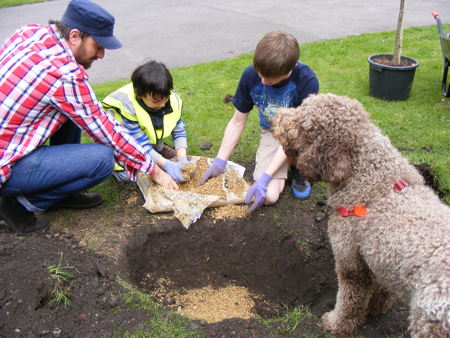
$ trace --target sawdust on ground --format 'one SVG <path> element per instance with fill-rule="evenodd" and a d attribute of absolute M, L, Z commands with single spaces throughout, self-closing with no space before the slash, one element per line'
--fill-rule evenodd
<path fill-rule="evenodd" d="M 230 318 L 239 318 L 248 319 L 257 316 L 252 310 L 255 304 L 249 291 L 245 287 L 232 285 L 217 289 L 209 285 L 202 288 L 190 290 L 186 295 L 181 295 L 177 301 L 180 307 L 180 313 L 190 318 L 195 319 L 204 320 L 210 323 L 218 322 Z"/>
<path fill-rule="evenodd" d="M 211 217 L 215 220 L 224 220 L 238 218 L 242 219 L 243 218 L 248 218 L 249 216 L 250 215 L 245 212 L 249 209 L 247 205 L 241 205 L 229 204 L 229 205 L 218 207 L 213 208 L 210 213 Z"/>
<path fill-rule="evenodd" d="M 160 278 L 155 284 L 155 289 L 151 292 L 151 296 L 159 302 L 169 306 L 183 315 L 192 319 L 203 320 L 209 323 L 217 322 L 231 318 L 242 318 L 247 319 L 256 317 L 256 313 L 253 309 L 255 305 L 254 298 L 259 296 L 250 293 L 248 289 L 242 286 L 230 285 L 218 288 L 214 288 L 209 285 L 204 287 L 193 289 L 173 290 L 171 281 L 165 278 Z"/>

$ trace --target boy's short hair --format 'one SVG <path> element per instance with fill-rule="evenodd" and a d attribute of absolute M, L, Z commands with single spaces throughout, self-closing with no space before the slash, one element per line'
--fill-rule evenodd
<path fill-rule="evenodd" d="M 133 72 L 131 78 L 135 94 L 140 97 L 144 96 L 149 93 L 151 93 L 153 97 L 158 96 L 164 98 L 169 96 L 173 88 L 173 79 L 167 67 L 162 63 L 154 61 L 149 61 L 137 67 Z"/>
<path fill-rule="evenodd" d="M 293 69 L 299 58 L 300 53 L 299 49 L 299 45 L 295 37 L 290 34 L 278 31 L 274 31 L 266 34 L 259 42 L 256 47 L 253 59 L 253 65 L 257 72 L 266 77 L 275 77 L 287 74 Z"/>

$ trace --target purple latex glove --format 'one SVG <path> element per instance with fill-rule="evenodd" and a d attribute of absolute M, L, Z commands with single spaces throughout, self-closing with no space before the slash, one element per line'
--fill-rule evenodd
<path fill-rule="evenodd" d="M 184 180 L 182 176 L 182 165 L 177 163 L 170 160 L 166 160 L 165 164 L 163 166 L 163 170 L 173 178 L 177 183 L 184 182 Z"/>
<path fill-rule="evenodd" d="M 267 190 L 267 186 L 272 178 L 269 174 L 265 173 L 259 177 L 250 188 L 247 193 L 245 200 L 245 204 L 250 204 L 253 196 L 253 202 L 247 211 L 245 211 L 249 214 L 261 206 L 264 202 L 266 195 Z"/>
<path fill-rule="evenodd" d="M 178 162 L 184 164 L 188 164 L 192 163 L 186 158 L 188 157 L 185 156 L 178 158 Z"/>
<path fill-rule="evenodd" d="M 227 161 L 221 159 L 217 157 L 216 157 L 210 167 L 204 172 L 200 181 L 200 185 L 202 185 L 210 178 L 217 177 L 223 173 L 224 172 Z"/>

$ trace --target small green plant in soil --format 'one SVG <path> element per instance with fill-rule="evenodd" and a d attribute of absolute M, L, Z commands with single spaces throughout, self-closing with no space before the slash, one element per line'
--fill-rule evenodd
<path fill-rule="evenodd" d="M 281 221 L 280 222 L 281 215 L 277 213 L 274 213 L 273 217 L 272 215 L 272 221 L 274 225 L 278 227 L 281 231 L 286 232 L 288 231 L 283 227 L 283 225 Z"/>
<path fill-rule="evenodd" d="M 266 328 L 272 328 L 272 334 L 278 334 L 285 335 L 289 334 L 293 332 L 306 320 L 316 318 L 307 307 L 303 306 L 290 309 L 285 305 L 285 313 L 278 317 L 263 320 L 263 324 L 264 324 Z"/>
<path fill-rule="evenodd" d="M 310 243 L 307 240 L 303 239 L 299 239 L 297 242 L 297 244 L 301 251 L 305 254 L 306 258 L 312 257 L 311 256 L 312 251 Z"/>
<path fill-rule="evenodd" d="M 70 296 L 71 292 L 71 281 L 74 277 L 74 275 L 67 271 L 76 269 L 73 266 L 63 265 L 63 255 L 61 251 L 59 260 L 57 264 L 48 266 L 47 269 L 50 275 L 50 279 L 53 285 L 53 288 L 50 292 L 50 299 L 49 304 L 52 305 L 59 306 L 61 305 L 65 307 L 71 304 Z"/>

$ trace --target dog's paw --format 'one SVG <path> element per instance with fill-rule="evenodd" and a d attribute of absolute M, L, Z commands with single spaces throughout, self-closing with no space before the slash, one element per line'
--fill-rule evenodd
<path fill-rule="evenodd" d="M 333 334 L 339 334 L 341 333 L 337 324 L 336 325 L 335 312 L 334 310 L 324 314 L 321 318 L 324 329 L 332 333 Z"/>
<path fill-rule="evenodd" d="M 358 325 L 358 320 L 343 320 L 340 318 L 338 318 L 335 310 L 333 310 L 324 314 L 321 319 L 324 329 L 328 331 L 333 334 L 338 335 L 347 334 L 353 331 Z"/>
<path fill-rule="evenodd" d="M 329 312 L 328 312 L 324 314 L 323 314 L 321 318 L 322 324 L 325 330 L 330 331 L 332 331 L 334 327 L 333 325 L 333 321 L 331 320 L 332 314 L 333 311 Z"/>

